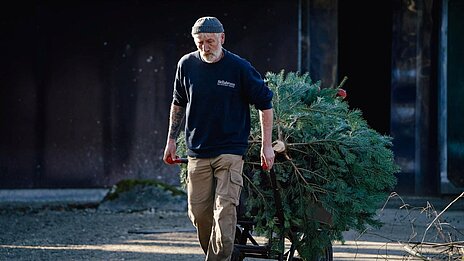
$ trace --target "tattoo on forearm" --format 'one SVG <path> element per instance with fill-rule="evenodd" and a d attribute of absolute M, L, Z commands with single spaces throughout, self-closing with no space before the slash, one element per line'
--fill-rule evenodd
<path fill-rule="evenodd" d="M 172 106 L 171 109 L 169 133 L 169 138 L 173 139 L 177 139 L 177 138 L 179 134 L 182 123 L 185 113 L 185 108 L 177 106 Z"/>

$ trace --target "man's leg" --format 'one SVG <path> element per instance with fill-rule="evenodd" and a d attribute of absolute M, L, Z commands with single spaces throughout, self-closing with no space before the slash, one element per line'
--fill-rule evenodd
<path fill-rule="evenodd" d="M 243 171 L 243 161 L 242 156 L 228 154 L 224 154 L 212 160 L 211 163 L 214 169 L 214 176 L 216 179 L 216 188 L 214 200 L 214 218 L 212 232 L 209 244 L 207 256 L 206 260 L 211 261 L 221 261 L 230 260 L 234 246 L 234 241 L 237 218 L 236 207 L 239 203 L 240 194 L 243 184 L 242 169 Z"/>
<path fill-rule="evenodd" d="M 205 254 L 207 253 L 213 222 L 214 183 L 213 172 L 210 163 L 210 159 L 201 159 L 189 157 L 187 180 L 188 204 L 188 215 L 193 224 L 197 229 L 197 235 L 201 246 Z"/>

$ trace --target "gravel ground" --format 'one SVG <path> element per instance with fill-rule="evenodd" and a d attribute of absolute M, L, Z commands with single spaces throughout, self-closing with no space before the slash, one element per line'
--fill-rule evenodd
<path fill-rule="evenodd" d="M 0 213 L 0 260 L 133 260 L 202 260 L 203 256 L 199 245 L 196 241 L 194 229 L 184 212 L 167 212 L 156 213 L 148 211 L 135 213 L 116 213 L 99 211 L 94 208 L 76 209 L 74 208 L 56 208 L 33 209 L 3 209 Z"/>
<path fill-rule="evenodd" d="M 22 204 L 20 207 L 0 205 L 0 260 L 34 261 L 39 260 L 49 261 L 86 260 L 169 260 L 203 261 L 204 257 L 196 237 L 195 231 L 189 220 L 185 211 L 162 211 L 158 209 L 124 212 L 103 210 L 94 205 L 55 205 L 29 206 Z M 453 250 L 453 258 L 443 259 L 446 245 L 439 247 L 435 245 L 419 245 L 413 242 L 421 241 L 423 235 L 427 235 L 427 242 L 437 242 L 443 232 L 449 233 L 459 249 L 464 253 L 464 209 L 460 207 L 456 209 L 449 209 L 444 213 L 440 213 L 439 231 L 436 225 L 429 227 L 438 213 L 428 213 L 421 208 L 406 211 L 405 209 L 392 206 L 379 212 L 379 217 L 385 224 L 380 230 L 369 230 L 361 235 L 354 231 L 347 231 L 345 235 L 346 243 L 333 242 L 334 261 L 348 260 L 429 260 L 419 256 L 412 257 L 414 252 L 425 253 L 429 256 L 434 256 L 433 260 L 464 260 L 462 255 L 456 254 L 457 250 Z M 265 259 L 244 259 L 256 261 Z"/>

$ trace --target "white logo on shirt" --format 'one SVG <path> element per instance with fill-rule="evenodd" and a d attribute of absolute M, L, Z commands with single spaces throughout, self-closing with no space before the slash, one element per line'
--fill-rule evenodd
<path fill-rule="evenodd" d="M 218 86 L 223 86 L 233 88 L 235 88 L 235 83 L 233 83 L 223 80 L 218 80 L 217 83 Z"/>

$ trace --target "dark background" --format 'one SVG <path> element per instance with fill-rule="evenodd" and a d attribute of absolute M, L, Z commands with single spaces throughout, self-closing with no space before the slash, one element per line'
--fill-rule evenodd
<path fill-rule="evenodd" d="M 165 144 L 169 109 L 172 93 L 172 84 L 177 61 L 185 53 L 196 49 L 190 34 L 191 27 L 199 16 L 216 15 L 224 25 L 226 32 L 225 48 L 251 61 L 263 76 L 267 71 L 296 70 L 297 44 L 297 5 L 283 1 L 261 2 L 237 2 L 229 5 L 224 1 L 195 2 L 189 1 L 79 1 L 13 2 L 1 11 L 1 25 L 2 39 L 0 46 L 3 53 L 0 65 L 1 79 L 0 152 L 0 188 L 53 187 L 92 187 L 109 186 L 124 178 L 157 178 L 175 184 L 177 168 L 166 166 L 161 159 Z"/>
<path fill-rule="evenodd" d="M 462 54 L 459 33 L 462 4 L 449 0 L 450 16 L 450 43 L 440 42 L 441 21 L 449 19 L 442 11 L 442 2 L 430 0 L 417 1 L 399 0 L 370 1 L 312 0 L 286 1 L 188 1 L 184 0 L 162 1 L 137 0 L 55 1 L 15 1 L 0 9 L 0 48 L 2 55 L 0 64 L 0 188 L 83 188 L 111 186 L 121 179 L 156 179 L 178 185 L 178 167 L 165 165 L 161 160 L 165 144 L 174 73 L 177 61 L 182 55 L 195 49 L 190 33 L 191 26 L 201 16 L 210 15 L 218 17 L 224 25 L 226 33 L 225 48 L 249 60 L 263 76 L 268 72 L 293 71 L 309 72 L 314 81 L 321 80 L 322 88 L 334 88 L 347 76 L 344 87 L 348 94 L 347 100 L 351 108 L 361 110 L 369 125 L 380 133 L 392 136 L 395 159 L 402 169 L 398 176 L 397 192 L 418 195 L 439 194 L 444 178 L 449 178 L 450 186 L 462 187 L 464 178 L 458 167 L 462 159 L 462 109 L 459 83 L 462 75 Z M 440 44 L 450 47 L 449 86 L 439 85 L 439 72 L 444 61 L 439 59 Z M 449 134 L 438 128 L 441 115 L 448 117 Z M 443 88 L 449 88 L 449 103 L 438 98 Z M 448 146 L 449 162 L 441 160 L 445 146 Z M 451 140 L 439 142 L 447 133 Z M 449 112 L 443 112 L 438 108 L 449 108 Z"/>

